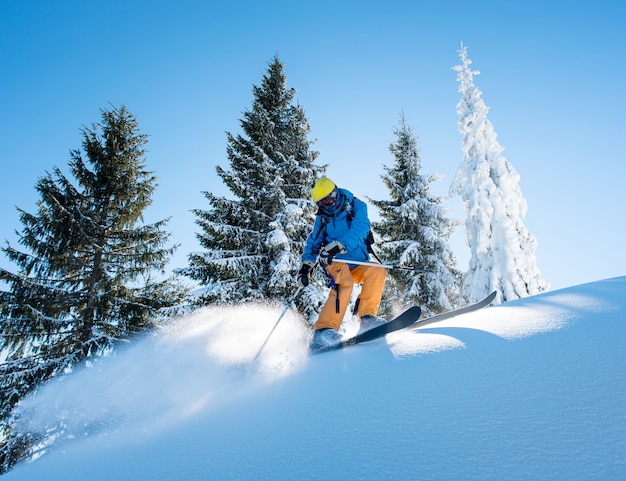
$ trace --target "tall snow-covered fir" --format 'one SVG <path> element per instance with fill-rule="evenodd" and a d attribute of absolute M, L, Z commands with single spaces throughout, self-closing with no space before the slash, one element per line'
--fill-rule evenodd
<path fill-rule="evenodd" d="M 389 190 L 390 200 L 369 200 L 378 208 L 381 220 L 372 223 L 373 229 L 381 241 L 377 246 L 384 261 L 401 265 L 414 266 L 434 271 L 434 273 L 419 273 L 402 270 L 390 270 L 382 310 L 386 314 L 396 314 L 410 305 L 421 305 L 426 315 L 450 309 L 456 303 L 460 274 L 456 267 L 456 260 L 448 244 L 448 240 L 457 223 L 447 217 L 448 211 L 442 205 L 444 199 L 431 193 L 430 184 L 440 179 L 438 175 L 421 175 L 421 161 L 414 132 L 406 122 L 403 114 L 399 128 L 395 129 L 396 140 L 388 146 L 395 159 L 392 167 L 383 166 L 385 173 L 381 178 Z"/>
<path fill-rule="evenodd" d="M 469 269 L 464 276 L 462 294 L 470 301 L 478 300 L 494 290 L 498 291 L 498 302 L 508 301 L 540 293 L 548 288 L 541 276 L 535 256 L 536 240 L 522 222 L 528 208 L 519 186 L 520 176 L 513 167 L 501 154 L 504 149 L 498 142 L 493 126 L 487 118 L 488 108 L 482 98 L 482 93 L 473 82 L 473 77 L 480 72 L 470 69 L 471 61 L 467 55 L 467 48 L 462 46 L 460 53 L 461 65 L 455 66 L 461 97 L 457 105 L 459 131 L 462 135 L 462 147 L 464 159 L 457 171 L 450 189 L 451 194 L 461 195 L 466 217 L 465 224 L 468 245 L 471 250 Z"/>
<path fill-rule="evenodd" d="M 195 209 L 196 223 L 203 230 L 196 235 L 205 251 L 189 254 L 189 267 L 177 271 L 198 282 L 202 287 L 195 301 L 200 304 L 227 304 L 258 299 L 288 300 L 292 298 L 296 287 L 294 279 L 300 264 L 300 256 L 314 220 L 315 207 L 310 198 L 310 189 L 315 180 L 326 168 L 315 164 L 318 153 L 310 149 L 313 143 L 308 137 L 310 126 L 301 106 L 293 103 L 295 89 L 287 87 L 283 65 L 276 56 L 270 63 L 260 86 L 253 86 L 253 108 L 245 112 L 240 123 L 244 135 L 227 134 L 227 152 L 230 170 L 217 167 L 217 173 L 233 194 L 232 198 L 220 197 L 208 192 L 204 193 L 210 205 L 208 210 Z M 310 316 L 319 307 L 324 297 L 320 289 L 311 286 L 296 301 L 301 311 Z"/>
<path fill-rule="evenodd" d="M 16 402 L 47 380 L 70 369 L 81 362 L 107 351 L 116 344 L 153 325 L 160 309 L 179 303 L 184 292 L 173 279 L 153 280 L 153 273 L 162 274 L 176 247 L 166 245 L 170 234 L 163 230 L 167 220 L 146 224 L 142 223 L 144 211 L 151 203 L 151 196 L 156 186 L 156 176 L 145 168 L 144 147 L 148 138 L 139 131 L 137 119 L 124 107 L 102 112 L 102 122 L 82 131 L 84 155 L 78 150 L 72 150 L 69 169 L 76 183 L 55 168 L 37 181 L 36 190 L 41 197 L 35 215 L 19 209 L 23 227 L 19 237 L 23 252 L 8 244 L 2 250 L 9 260 L 19 266 L 17 274 L 0 268 L 0 279 L 10 287 L 0 293 L 0 349 L 6 357 L 0 368 L 1 425 L 3 440 L 0 452 L 0 466 L 5 469 L 28 452 L 31 445 L 39 440 L 31 433 L 12 432 L 11 411 Z M 60 436 L 60 430 L 52 430 L 50 436 Z"/>

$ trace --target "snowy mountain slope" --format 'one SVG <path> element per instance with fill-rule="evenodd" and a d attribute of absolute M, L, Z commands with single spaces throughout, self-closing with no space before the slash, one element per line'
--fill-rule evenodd
<path fill-rule="evenodd" d="M 3 477 L 9 480 L 260 480 L 295 479 L 458 480 L 547 479 L 626 480 L 626 277 L 619 277 L 519 300 L 413 331 L 404 331 L 372 343 L 311 358 L 306 357 L 307 334 L 293 317 L 282 320 L 255 368 L 248 365 L 280 313 L 280 307 L 258 306 L 206 310 L 184 319 L 97 366 L 55 382 L 22 404 L 23 420 L 33 429 L 42 429 L 60 419 L 66 424 L 65 432 L 40 459 L 20 465 Z"/>

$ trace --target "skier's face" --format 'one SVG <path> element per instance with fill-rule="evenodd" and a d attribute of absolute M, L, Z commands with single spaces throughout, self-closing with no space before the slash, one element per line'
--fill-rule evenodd
<path fill-rule="evenodd" d="M 337 189 L 334 189 L 329 195 L 323 198 L 317 202 L 317 205 L 322 208 L 328 209 L 330 207 L 334 204 L 336 204 L 337 198 L 338 192 L 337 194 Z"/>
<path fill-rule="evenodd" d="M 317 202 L 317 205 L 325 212 L 329 214 L 334 213 L 341 205 L 342 199 L 337 190 L 338 189 L 334 189 L 329 195 Z"/>

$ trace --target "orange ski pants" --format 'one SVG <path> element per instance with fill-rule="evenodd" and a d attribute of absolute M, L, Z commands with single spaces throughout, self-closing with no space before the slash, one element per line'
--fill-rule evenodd
<path fill-rule="evenodd" d="M 338 330 L 348 307 L 353 289 L 355 284 L 361 284 L 362 286 L 359 296 L 357 315 L 361 316 L 370 315 L 377 315 L 381 300 L 386 278 L 386 268 L 380 267 L 358 265 L 351 270 L 348 264 L 336 262 L 326 267 L 326 272 L 333 278 L 338 290 L 332 288 L 315 324 L 315 330 L 327 328 Z M 337 295 L 339 299 L 339 312 L 337 312 Z"/>

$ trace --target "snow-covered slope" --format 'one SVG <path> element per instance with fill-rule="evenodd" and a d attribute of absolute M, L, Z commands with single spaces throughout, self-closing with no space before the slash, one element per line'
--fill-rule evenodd
<path fill-rule="evenodd" d="M 511 302 L 412 331 L 397 332 L 382 340 L 310 358 L 306 355 L 307 334 L 294 317 L 282 320 L 255 367 L 249 364 L 280 314 L 281 307 L 253 305 L 227 309 L 208 309 L 175 322 L 161 332 L 134 345 L 105 362 L 57 381 L 22 403 L 23 421 L 36 431 L 63 421 L 65 428 L 54 446 L 47 448 L 38 460 L 20 465 L 3 477 L 7 480 L 274 480 L 414 480 L 418 479 L 453 480 L 626 480 L 626 277 L 619 277 Z"/>

